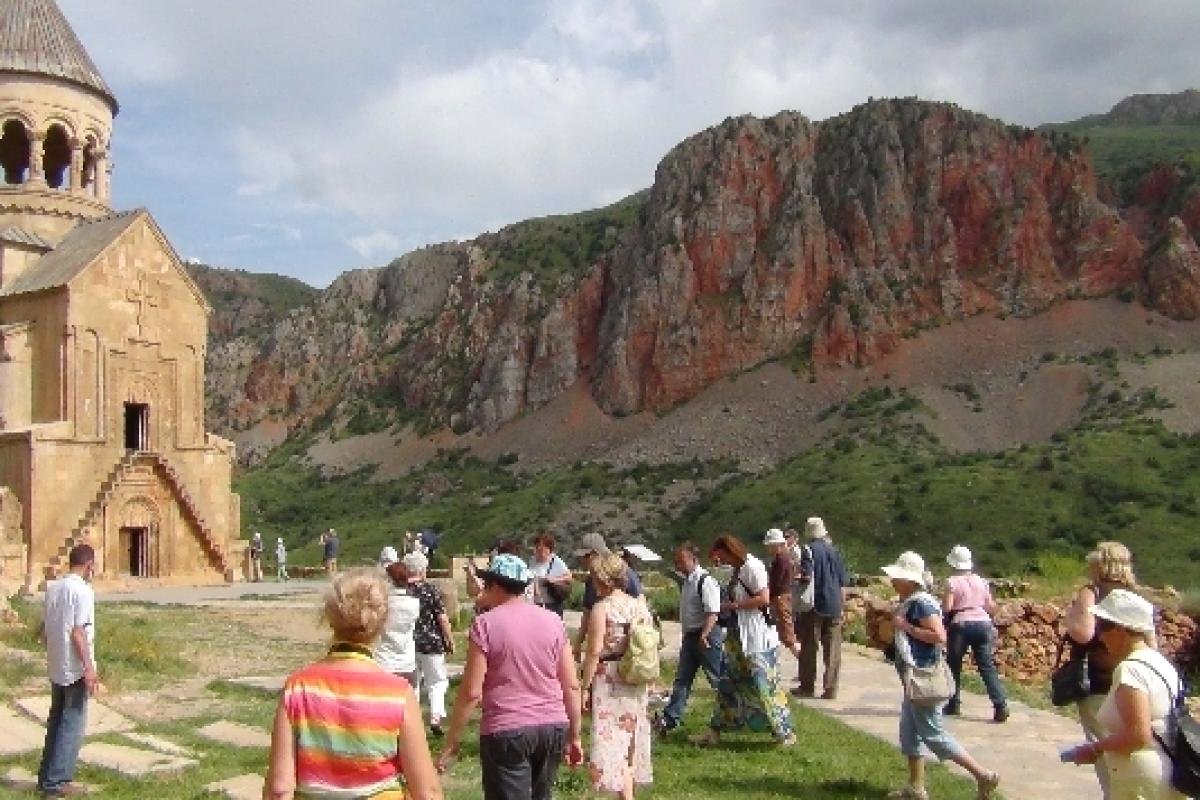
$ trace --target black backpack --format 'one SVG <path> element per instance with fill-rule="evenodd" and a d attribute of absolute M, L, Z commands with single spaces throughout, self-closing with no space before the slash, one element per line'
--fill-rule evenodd
<path fill-rule="evenodd" d="M 1167 687 L 1172 705 L 1165 718 L 1165 733 L 1161 735 L 1154 731 L 1154 736 L 1171 761 L 1171 786 L 1188 797 L 1200 797 L 1200 723 L 1193 719 L 1185 703 L 1186 687 L 1181 677 L 1178 687 L 1173 688 L 1163 675 L 1155 667 L 1137 658 L 1137 662 L 1151 669 Z"/>

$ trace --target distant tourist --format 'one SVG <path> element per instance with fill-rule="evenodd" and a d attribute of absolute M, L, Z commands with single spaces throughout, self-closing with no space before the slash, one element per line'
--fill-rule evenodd
<path fill-rule="evenodd" d="M 277 537 L 276 550 L 275 550 L 277 570 L 277 580 L 284 583 L 290 579 L 287 571 L 287 550 L 284 541 L 281 537 Z"/>
<path fill-rule="evenodd" d="M 466 574 L 466 589 L 468 597 L 473 601 L 475 614 L 481 613 L 487 610 L 480 605 L 479 598 L 482 592 L 483 582 L 479 575 L 473 560 L 468 560 L 463 568 Z M 519 546 L 512 539 L 499 539 L 488 551 L 487 556 L 489 561 L 498 554 L 506 554 L 519 555 Z"/>
<path fill-rule="evenodd" d="M 408 681 L 390 674 L 373 659 L 371 646 L 383 631 L 389 616 L 388 589 L 384 577 L 374 569 L 358 569 L 336 576 L 324 602 L 324 618 L 331 628 L 334 642 L 324 658 L 291 674 L 285 683 L 274 722 L 264 797 L 281 800 L 293 798 L 371 797 L 375 800 L 439 800 L 443 796 L 426 741 L 417 699 Z"/>
<path fill-rule="evenodd" d="M 1101 736 L 1077 747 L 1070 753 L 1076 764 L 1095 764 L 1102 754 L 1109 774 L 1107 783 L 1108 797 L 1112 800 L 1185 800 L 1185 796 L 1170 786 L 1172 763 L 1155 739 L 1155 733 L 1162 735 L 1166 717 L 1183 687 L 1176 668 L 1153 647 L 1155 631 L 1153 606 L 1146 600 L 1125 589 L 1113 589 L 1097 604 L 1089 608 L 1105 648 L 1120 660 L 1112 676 L 1112 686 L 1097 715 Z"/>
<path fill-rule="evenodd" d="M 802 592 L 804 584 L 811 582 L 811 604 L 797 614 L 796 624 L 799 641 L 799 685 L 792 693 L 801 697 L 813 697 L 815 693 L 818 644 L 821 650 L 823 662 L 822 699 L 836 699 L 840 674 L 843 623 L 842 619 L 846 588 L 850 582 L 841 554 L 831 542 L 823 518 L 811 517 L 805 523 L 807 542 L 802 549 L 800 581 Z"/>
<path fill-rule="evenodd" d="M 927 579 L 923 558 L 913 552 L 904 552 L 893 565 L 882 567 L 900 599 L 893 621 L 895 631 L 894 644 L 896 668 L 903 683 L 912 667 L 929 668 L 937 665 L 946 642 L 939 601 L 926 591 Z M 969 754 L 944 728 L 941 702 L 913 702 L 906 692 L 900 708 L 899 733 L 901 751 L 907 757 L 909 776 L 907 785 L 887 796 L 896 800 L 927 800 L 928 796 L 924 786 L 926 748 L 940 759 L 952 761 L 967 770 L 976 779 L 978 799 L 991 799 L 999 782 L 999 775 L 983 768 Z"/>
<path fill-rule="evenodd" d="M 330 528 L 321 536 L 321 541 L 323 548 L 323 567 L 330 576 L 334 575 L 337 571 L 340 542 L 336 529 Z"/>
<path fill-rule="evenodd" d="M 1106 541 L 1099 543 L 1086 559 L 1090 582 L 1079 590 L 1066 614 L 1065 631 L 1071 646 L 1071 658 L 1086 658 L 1090 695 L 1077 703 L 1080 721 L 1088 741 L 1095 741 L 1104 736 L 1104 728 L 1097 716 L 1112 686 L 1112 676 L 1121 657 L 1109 651 L 1099 632 L 1095 617 L 1090 610 L 1116 589 L 1133 590 L 1136 586 L 1131 551 L 1120 542 Z M 1110 799 L 1107 756 L 1101 753 L 1094 765 L 1105 800 Z"/>
<path fill-rule="evenodd" d="M 79 753 L 86 732 L 88 700 L 100 686 L 95 657 L 95 597 L 89 582 L 94 572 L 95 553 L 91 545 L 79 544 L 71 548 L 68 555 L 68 573 L 60 579 L 49 582 L 46 587 L 42 630 L 42 638 L 46 648 L 51 697 L 45 740 L 37 778 L 37 787 L 44 797 L 64 797 L 85 793 L 85 788 L 73 782 Z"/>
<path fill-rule="evenodd" d="M 562 617 L 564 613 L 566 602 L 570 594 L 573 575 L 566 563 L 554 552 L 556 543 L 554 536 L 548 533 L 542 533 L 535 537 L 533 543 L 533 557 L 529 565 L 533 579 L 531 583 L 534 603 Z"/>
<path fill-rule="evenodd" d="M 944 708 L 945 715 L 956 715 L 960 713 L 961 670 L 965 654 L 969 648 L 993 706 L 993 720 L 1000 724 L 1010 718 L 1004 688 L 995 665 L 994 650 L 996 637 L 992 617 L 995 612 L 995 604 L 987 581 L 973 572 L 972 553 L 966 546 L 958 545 L 951 549 L 946 562 L 955 570 L 948 580 L 942 603 L 943 612 L 948 622 L 948 637 L 947 658 L 955 680 L 954 693 Z"/>
<path fill-rule="evenodd" d="M 763 543 L 771 557 L 768 568 L 770 604 L 773 619 L 781 644 L 799 657 L 799 651 L 793 619 L 792 598 L 792 588 L 794 577 L 793 563 L 783 531 L 777 528 L 768 530 Z"/>
<path fill-rule="evenodd" d="M 586 698 L 584 706 L 591 711 L 591 746 L 589 752 L 589 769 L 596 791 L 618 795 L 624 800 L 633 799 L 635 786 L 649 785 L 652 781 L 651 745 L 652 741 L 648 707 L 648 683 L 630 684 L 622 679 L 618 668 L 628 646 L 631 624 L 651 624 L 651 614 L 644 597 L 632 597 L 626 593 L 628 566 L 619 555 L 609 554 L 596 558 L 591 570 L 598 597 L 590 615 L 586 654 L 583 659 L 581 684 Z"/>
<path fill-rule="evenodd" d="M 590 533 L 583 536 L 574 554 L 583 564 L 588 571 L 582 601 L 582 614 L 579 633 L 575 649 L 577 659 L 583 651 L 589 626 L 590 611 L 599 598 L 591 571 L 600 558 L 608 555 L 612 552 L 602 536 L 598 533 Z M 642 596 L 642 587 L 636 571 L 627 568 L 626 575 L 626 584 L 623 588 L 624 592 L 633 597 Z"/>
<path fill-rule="evenodd" d="M 261 582 L 263 578 L 262 558 L 263 554 L 263 543 L 261 533 L 255 530 L 250 541 L 248 551 L 250 570 L 249 580 L 252 582 Z"/>
<path fill-rule="evenodd" d="M 483 585 L 481 599 L 489 611 L 475 618 L 469 631 L 467 660 L 437 767 L 444 772 L 460 752 L 462 735 L 476 706 L 482 705 L 479 748 L 484 800 L 550 800 L 559 764 L 565 759 L 571 766 L 582 763 L 580 695 L 578 680 L 562 623 L 554 614 L 523 601 L 525 589 L 532 577 L 523 561 L 512 554 L 497 554 L 486 569 L 477 571 Z"/>
<path fill-rule="evenodd" d="M 717 744 L 721 731 L 748 727 L 751 731 L 768 732 L 783 746 L 793 745 L 796 740 L 786 696 L 779 688 L 778 652 L 779 637 L 769 617 L 768 573 L 762 561 L 749 553 L 741 540 L 731 535 L 717 537 L 710 549 L 709 558 L 716 565 L 728 565 L 734 569 L 726 595 L 732 599 L 722 602 L 722 611 L 731 613 L 731 626 L 724 642 L 725 658 L 717 696 L 717 705 L 707 731 L 691 740 L 698 744 L 707 745 Z"/>
<path fill-rule="evenodd" d="M 421 608 L 419 599 L 408 588 L 408 569 L 393 546 L 382 548 L 379 563 L 388 579 L 388 592 L 387 597 L 388 615 L 374 648 L 374 658 L 388 673 L 404 678 L 413 688 L 418 687 L 417 656 L 415 633 Z"/>
<path fill-rule="evenodd" d="M 427 696 L 430 710 L 430 728 L 433 733 L 441 735 L 446 712 L 445 698 L 449 685 L 445 654 L 454 652 L 453 634 L 440 589 L 425 579 L 429 561 L 423 553 L 414 551 L 404 556 L 403 563 L 407 573 L 409 593 L 419 600 L 419 612 L 414 631 L 417 670 L 420 686 Z"/>
<path fill-rule="evenodd" d="M 682 638 L 673 686 L 669 701 L 653 725 L 661 735 L 681 726 L 696 672 L 702 669 L 709 683 L 715 690 L 719 685 L 724 655 L 725 628 L 717 624 L 721 605 L 721 591 L 716 579 L 700 565 L 698 548 L 689 541 L 677 546 L 674 552 L 675 574 L 680 584 L 680 622 Z"/>

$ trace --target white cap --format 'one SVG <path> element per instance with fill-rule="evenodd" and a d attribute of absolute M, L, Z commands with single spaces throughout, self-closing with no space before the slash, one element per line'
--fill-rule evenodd
<path fill-rule="evenodd" d="M 768 546 L 772 545 L 785 544 L 786 540 L 782 531 L 776 527 L 768 530 L 764 539 L 763 544 Z"/>
<path fill-rule="evenodd" d="M 1094 616 L 1114 623 L 1128 629 L 1144 633 L 1154 633 L 1155 629 L 1153 604 L 1129 590 L 1115 589 L 1108 593 L 1102 601 L 1089 609 Z"/>
<path fill-rule="evenodd" d="M 828 535 L 823 519 L 819 517 L 811 517 L 806 520 L 806 533 L 809 539 L 826 538 Z"/>
<path fill-rule="evenodd" d="M 962 545 L 956 545 L 951 550 L 946 559 L 948 565 L 957 570 L 971 570 L 973 567 L 972 553 L 968 548 Z"/>
<path fill-rule="evenodd" d="M 917 553 L 910 551 L 906 551 L 899 556 L 895 564 L 885 566 L 881 569 L 889 578 L 911 581 L 923 587 L 926 587 L 925 566 L 923 558 Z"/>
<path fill-rule="evenodd" d="M 395 548 L 391 546 L 385 546 L 382 550 L 379 557 L 379 563 L 383 568 L 399 562 L 400 559 Z"/>

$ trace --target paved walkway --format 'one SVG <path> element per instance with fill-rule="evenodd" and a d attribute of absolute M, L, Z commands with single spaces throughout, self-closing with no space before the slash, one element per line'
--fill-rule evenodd
<path fill-rule="evenodd" d="M 986 696 L 964 692 L 962 698 L 963 716 L 949 719 L 948 726 L 956 738 L 979 762 L 1001 774 L 1001 793 L 1009 800 L 1043 800 L 1050 797 L 1065 800 L 1100 800 L 1100 793 L 1093 769 L 1061 763 L 1058 757 L 1059 748 L 1083 741 L 1079 724 L 1066 717 L 1010 700 L 1011 719 L 1001 725 L 991 722 L 992 707 Z M 874 651 L 849 644 L 844 648 L 838 700 L 828 701 L 816 699 L 796 701 L 898 747 L 898 711 L 902 695 L 895 668 Z M 663 631 L 669 652 L 677 651 L 681 637 L 678 623 L 664 622 Z M 795 658 L 787 652 L 781 666 L 790 689 L 798 670 Z M 567 613 L 568 626 L 578 627 L 579 615 Z M 798 730 L 799 748 L 804 748 L 804 730 Z M 964 773 L 955 765 L 949 765 L 952 770 Z"/>

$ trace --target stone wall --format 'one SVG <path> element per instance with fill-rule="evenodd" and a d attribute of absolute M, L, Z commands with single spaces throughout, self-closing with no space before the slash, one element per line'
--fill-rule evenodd
<path fill-rule="evenodd" d="M 1054 667 L 1064 610 L 1059 605 L 1023 600 L 1000 602 L 994 621 L 999 635 L 996 659 L 999 670 L 1005 677 L 1024 682 L 1046 681 Z M 1194 617 L 1164 609 L 1157 614 L 1158 649 L 1186 671 L 1200 666 L 1200 625 Z M 855 593 L 847 601 L 847 620 L 865 620 L 868 640 L 871 646 L 882 648 L 891 643 L 893 634 L 892 619 L 894 603 L 867 593 Z"/>

